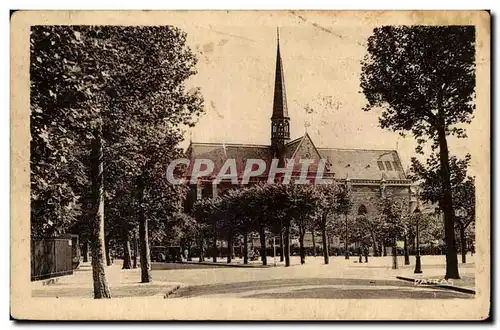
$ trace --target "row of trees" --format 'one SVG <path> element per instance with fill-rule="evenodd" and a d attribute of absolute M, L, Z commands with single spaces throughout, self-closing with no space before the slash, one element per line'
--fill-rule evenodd
<path fill-rule="evenodd" d="M 314 185 L 268 184 L 259 183 L 249 187 L 228 190 L 222 196 L 200 200 L 195 203 L 193 212 L 197 231 L 191 231 L 191 241 L 196 242 L 200 250 L 200 260 L 204 259 L 204 245 L 211 245 L 214 262 L 217 255 L 217 240 L 227 240 L 228 251 L 228 262 L 231 262 L 231 249 L 236 238 L 243 237 L 244 263 L 248 263 L 248 237 L 250 233 L 257 233 L 260 238 L 262 264 L 267 265 L 266 232 L 280 239 L 280 255 L 286 266 L 290 266 L 290 235 L 298 237 L 301 264 L 305 263 L 305 255 L 304 238 L 307 231 L 314 232 L 319 229 L 322 238 L 324 261 L 328 265 L 329 259 L 328 235 L 334 235 L 344 238 L 350 243 L 358 243 L 362 248 L 372 246 L 377 255 L 381 255 L 382 245 L 395 248 L 396 242 L 409 236 L 414 237 L 414 217 L 409 214 L 408 200 L 403 198 L 381 198 L 376 213 L 368 216 L 362 206 L 357 210 L 353 210 L 353 200 L 349 185 L 343 184 Z"/>
<path fill-rule="evenodd" d="M 290 265 L 289 243 L 291 231 L 297 231 L 299 238 L 301 262 L 305 263 L 305 254 L 303 242 L 306 229 L 310 228 L 311 221 L 316 218 L 316 213 L 320 211 L 322 197 L 316 189 L 310 185 L 259 184 L 249 187 L 229 190 L 224 196 L 197 201 L 194 206 L 194 213 L 197 221 L 205 230 L 206 238 L 215 246 L 217 239 L 221 238 L 227 240 L 230 250 L 237 235 L 243 236 L 244 246 L 244 262 L 248 262 L 248 253 L 247 249 L 248 235 L 253 232 L 258 232 L 260 239 L 262 262 L 267 265 L 266 232 L 270 232 L 280 237 L 281 247 L 281 258 L 284 258 L 286 266 Z M 332 185 L 330 191 L 333 196 L 338 196 L 337 187 Z M 227 260 L 230 261 L 230 252 Z"/>
<path fill-rule="evenodd" d="M 181 156 L 182 152 L 178 145 L 182 138 L 182 128 L 194 125 L 196 117 L 203 112 L 202 99 L 198 90 L 186 90 L 185 81 L 195 73 L 196 57 L 186 44 L 186 34 L 177 28 L 166 26 L 131 27 L 109 26 L 36 26 L 31 29 L 30 68 L 31 90 L 31 237 L 57 236 L 60 232 L 77 231 L 84 240 L 90 240 L 95 298 L 109 298 L 110 294 L 105 275 L 105 243 L 113 239 L 123 240 L 126 254 L 130 255 L 130 236 L 134 231 L 139 233 L 142 282 L 150 282 L 148 235 L 150 225 L 160 228 L 165 220 L 182 208 L 183 187 L 168 184 L 164 173 L 170 161 Z M 125 262 L 124 267 L 130 267 L 130 263 Z"/>
<path fill-rule="evenodd" d="M 462 262 L 466 263 L 467 241 L 474 241 L 474 239 L 467 239 L 467 236 L 474 236 L 475 210 L 475 180 L 467 172 L 470 162 L 470 156 L 468 153 L 462 160 L 454 156 L 450 156 L 450 179 L 452 192 L 454 213 L 454 222 L 455 230 L 458 234 L 460 245 L 461 248 Z M 421 188 L 420 197 L 423 200 L 437 205 L 439 210 L 444 210 L 443 205 L 443 198 L 444 194 L 441 183 L 442 171 L 436 154 L 432 154 L 425 164 L 413 157 L 411 167 L 412 179 L 421 181 L 420 188 Z M 442 238 L 446 234 L 442 231 Z"/>
<path fill-rule="evenodd" d="M 189 245 L 196 244 L 201 251 L 200 260 L 204 260 L 204 247 L 211 244 L 212 256 L 215 262 L 217 247 L 217 240 L 227 240 L 229 252 L 236 238 L 243 238 L 244 262 L 248 262 L 247 255 L 248 233 L 257 233 L 260 238 L 262 261 L 266 265 L 266 232 L 280 239 L 280 258 L 289 265 L 289 238 L 291 234 L 299 239 L 301 263 L 305 263 L 304 237 L 307 230 L 313 233 L 319 230 L 322 240 L 325 263 L 328 264 L 328 236 L 332 235 L 343 238 L 350 243 L 358 243 L 361 249 L 372 247 L 375 256 L 381 256 L 386 247 L 395 247 L 396 241 L 404 241 L 405 263 L 409 264 L 409 246 L 412 241 L 415 245 L 417 216 L 419 220 L 420 243 L 441 245 L 446 238 L 441 219 L 443 193 L 441 189 L 440 175 L 440 167 L 435 157 L 431 157 L 426 166 L 413 158 L 410 178 L 419 182 L 415 197 L 422 202 L 426 202 L 434 210 L 423 215 L 413 214 L 408 199 L 388 195 L 378 201 L 377 207 L 368 214 L 365 205 L 360 205 L 357 209 L 353 209 L 353 197 L 348 185 L 336 183 L 316 186 L 308 185 L 257 184 L 253 186 L 228 190 L 221 196 L 215 198 L 199 200 L 194 205 L 193 218 L 185 214 L 180 217 L 185 221 L 178 222 L 179 233 Z M 468 154 L 464 159 L 451 158 L 451 167 L 452 189 L 456 210 L 462 210 L 455 215 L 455 236 L 459 237 L 462 262 L 466 263 L 466 253 L 474 241 L 475 199 L 475 190 L 474 179 L 466 173 L 471 159 Z M 228 263 L 232 253 L 228 252 Z"/>

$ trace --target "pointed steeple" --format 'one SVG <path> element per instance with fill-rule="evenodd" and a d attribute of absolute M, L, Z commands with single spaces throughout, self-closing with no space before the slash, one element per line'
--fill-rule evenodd
<path fill-rule="evenodd" d="M 272 118 L 288 118 L 288 113 L 286 95 L 285 83 L 284 79 L 283 66 L 280 52 L 279 35 L 279 27 L 277 30 L 277 54 L 276 61 L 275 82 L 274 97 Z"/>
<path fill-rule="evenodd" d="M 288 114 L 283 68 L 280 51 L 279 42 L 279 30 L 278 28 L 277 41 L 277 56 L 276 61 L 275 84 L 273 106 L 273 110 L 271 120 L 271 145 L 273 149 L 274 157 L 278 158 L 280 166 L 284 166 L 285 160 L 286 144 L 290 139 L 290 126 Z"/>

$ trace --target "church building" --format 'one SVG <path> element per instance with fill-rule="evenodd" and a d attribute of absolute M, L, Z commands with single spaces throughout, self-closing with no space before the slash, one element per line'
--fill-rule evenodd
<path fill-rule="evenodd" d="M 288 109 L 283 65 L 281 57 L 278 37 L 275 75 L 274 96 L 270 121 L 271 133 L 269 145 L 260 145 L 228 143 L 191 142 L 186 152 L 192 164 L 195 159 L 209 159 L 214 161 L 216 174 L 223 165 L 227 159 L 236 159 L 237 173 L 243 173 L 246 159 L 263 159 L 266 163 L 266 171 L 260 176 L 252 179 L 265 181 L 268 177 L 268 172 L 272 159 L 279 159 L 280 167 L 284 167 L 285 160 L 292 159 L 296 161 L 300 159 L 324 160 L 326 164 L 323 177 L 332 178 L 342 184 L 350 185 L 354 200 L 353 215 L 364 213 L 368 215 L 377 213 L 377 204 L 381 197 L 390 195 L 396 197 L 411 199 L 411 180 L 406 178 L 397 150 L 346 149 L 333 146 L 316 146 L 308 134 L 292 139 L 290 135 L 290 115 Z M 213 184 L 213 178 L 209 177 L 198 180 L 196 187 L 192 187 L 192 199 L 200 199 L 220 195 L 226 190 L 235 187 L 229 182 L 222 181 L 218 184 Z"/>

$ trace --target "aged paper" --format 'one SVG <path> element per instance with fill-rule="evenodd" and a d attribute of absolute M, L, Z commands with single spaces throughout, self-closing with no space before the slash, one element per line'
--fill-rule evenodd
<path fill-rule="evenodd" d="M 11 313 L 15 319 L 46 320 L 480 320 L 489 317 L 490 308 L 490 14 L 483 11 L 18 11 L 11 18 Z M 475 30 L 475 110 L 465 139 L 449 138 L 450 153 L 458 157 L 471 156 L 468 173 L 475 178 L 475 243 L 466 268 L 458 262 L 463 279 L 473 276 L 465 293 L 437 287 L 425 288 L 416 284 L 445 285 L 453 283 L 443 279 L 445 272 L 444 256 L 422 255 L 423 276 L 418 277 L 417 284 L 395 278 L 412 273 L 416 258 L 410 252 L 411 264 L 403 267 L 403 256 L 397 256 L 400 270 L 391 270 L 391 251 L 384 257 L 372 257 L 368 263 L 359 263 L 357 254 L 344 259 L 342 237 L 328 244 L 338 246 L 328 265 L 324 265 L 322 255 L 307 256 L 304 266 L 292 255 L 292 267 L 286 268 L 270 247 L 266 268 L 230 267 L 193 265 L 182 257 L 188 268 L 163 270 L 162 262 L 152 261 L 152 284 L 140 284 L 140 269 L 122 270 L 115 264 L 106 268 L 112 299 L 92 299 L 91 267 L 84 263 L 70 275 L 62 276 L 52 282 L 31 281 L 30 274 L 30 171 L 30 32 L 34 26 L 53 25 L 90 26 L 174 26 L 187 33 L 186 43 L 197 57 L 196 74 L 186 81 L 187 89 L 200 88 L 205 110 L 193 128 L 186 131 L 181 147 L 193 153 L 205 154 L 217 149 L 220 155 L 227 155 L 242 149 L 263 150 L 271 145 L 270 134 L 278 143 L 283 136 L 273 137 L 275 122 L 277 131 L 284 123 L 284 140 L 298 150 L 303 158 L 324 157 L 335 170 L 335 177 L 358 186 L 369 182 L 379 194 L 379 185 L 389 190 L 398 188 L 415 196 L 406 176 L 417 144 L 410 133 L 404 138 L 378 125 L 379 110 L 366 112 L 362 110 L 367 102 L 360 86 L 361 63 L 367 54 L 367 41 L 375 28 L 386 26 L 473 26 Z M 128 271 L 133 275 L 129 287 L 165 285 L 165 289 L 157 289 L 153 295 L 113 294 L 112 275 L 120 282 Z M 355 202 L 356 216 L 371 212 L 371 204 Z M 78 278 L 86 270 L 88 282 L 79 287 L 72 279 Z M 395 158 L 383 158 L 380 150 L 395 151 Z M 251 245 L 260 246 L 257 233 Z M 248 158 L 259 158 L 262 154 L 256 151 Z M 377 171 L 383 169 L 391 173 L 380 176 Z M 222 251 L 218 263 L 226 263 Z M 431 152 L 430 144 L 424 150 L 425 156 Z M 229 245 L 221 240 L 220 251 Z M 273 244 L 273 236 L 268 236 L 268 244 Z M 358 245 L 351 245 L 354 253 L 359 249 Z M 319 233 L 315 245 L 321 246 Z M 241 258 L 235 258 L 232 263 L 243 262 Z M 213 260 L 208 253 L 206 265 Z M 153 248 L 151 258 L 157 257 Z"/>

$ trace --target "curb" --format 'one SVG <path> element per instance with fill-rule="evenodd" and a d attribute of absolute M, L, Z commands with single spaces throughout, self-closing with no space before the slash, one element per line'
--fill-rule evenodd
<path fill-rule="evenodd" d="M 169 298 L 173 295 L 180 289 L 185 286 L 179 284 L 177 285 L 168 291 L 163 296 L 164 299 L 168 299 Z"/>
<path fill-rule="evenodd" d="M 42 280 L 34 281 L 30 282 L 38 286 L 48 286 L 58 284 L 61 276 L 57 276 L 59 277 L 55 277 Z"/>
<path fill-rule="evenodd" d="M 450 290 L 468 294 L 472 294 L 474 295 L 476 294 L 475 290 L 450 285 L 433 283 L 424 283 L 426 284 L 421 284 L 421 286 L 436 287 L 437 287 Z M 413 278 L 406 277 L 400 276 L 396 276 L 396 278 L 400 280 L 407 281 L 415 283 L 415 279 Z"/>
<path fill-rule="evenodd" d="M 218 267 L 216 266 L 223 267 L 230 267 L 251 268 L 274 268 L 274 266 L 272 265 L 260 265 L 262 264 L 256 265 L 252 265 L 224 263 L 220 263 L 202 262 L 178 262 L 182 264 L 196 265 L 213 266 Z"/>

